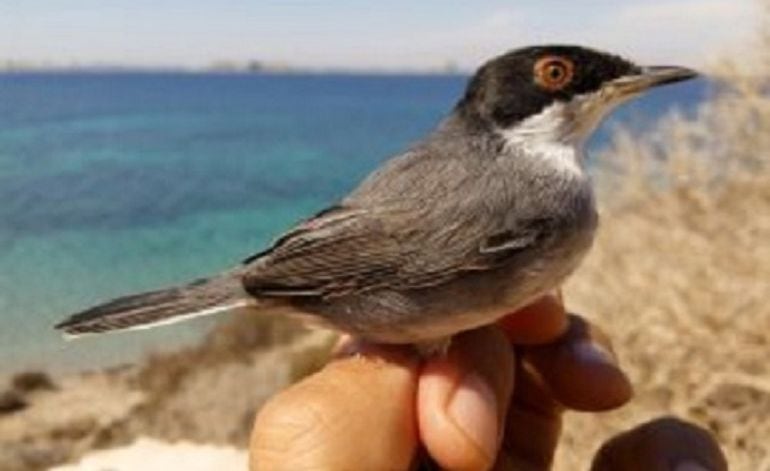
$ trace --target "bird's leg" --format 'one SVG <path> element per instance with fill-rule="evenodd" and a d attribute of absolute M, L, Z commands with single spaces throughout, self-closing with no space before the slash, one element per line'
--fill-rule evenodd
<path fill-rule="evenodd" d="M 442 357 L 447 355 L 451 344 L 452 337 L 446 337 L 438 339 L 434 339 L 417 343 L 416 342 L 415 347 L 422 358 L 428 358 L 436 356 Z"/>

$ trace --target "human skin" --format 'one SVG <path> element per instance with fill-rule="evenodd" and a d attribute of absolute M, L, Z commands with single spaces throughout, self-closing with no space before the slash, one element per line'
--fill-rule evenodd
<path fill-rule="evenodd" d="M 549 470 L 561 431 L 561 415 L 566 409 L 595 412 L 617 408 L 631 399 L 632 389 L 628 379 L 618 365 L 607 335 L 580 317 L 566 314 L 559 296 L 552 294 L 490 326 L 456 335 L 447 355 L 423 359 L 409 347 L 371 345 L 344 338 L 334 359 L 324 369 L 273 397 L 257 415 L 251 439 L 250 470 L 383 470 L 406 471 L 429 462 L 449 471 L 504 470 L 510 469 Z M 610 440 L 601 450 L 591 468 L 599 471 L 644 469 L 727 470 L 721 451 L 707 432 L 673 418 L 650 422 Z"/>

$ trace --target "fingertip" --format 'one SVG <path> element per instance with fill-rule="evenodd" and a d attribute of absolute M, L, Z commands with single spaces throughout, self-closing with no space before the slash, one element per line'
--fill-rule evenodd
<path fill-rule="evenodd" d="M 556 400 L 566 407 L 583 411 L 602 411 L 616 408 L 628 402 L 634 393 L 628 378 L 619 366 L 608 339 L 600 330 L 592 326 L 580 317 L 571 315 L 567 332 L 556 342 L 547 345 L 528 347 L 525 352 L 525 359 L 542 377 Z"/>
<path fill-rule="evenodd" d="M 725 471 L 729 468 L 726 458 L 712 435 L 705 429 L 674 417 L 663 417 L 640 425 L 618 435 L 604 444 L 596 454 L 591 467 L 591 471 L 639 471 L 653 469 L 677 471 L 693 470 Z"/>
<path fill-rule="evenodd" d="M 499 445 L 503 423 L 513 385 L 513 353 L 506 339 L 498 329 L 486 328 L 460 334 L 454 339 L 447 356 L 430 359 L 423 366 L 418 385 L 418 423 L 422 442 L 435 461 L 445 470 L 476 470 L 487 469 L 493 464 Z"/>
<path fill-rule="evenodd" d="M 500 319 L 498 323 L 512 344 L 519 345 L 535 345 L 550 342 L 564 334 L 568 327 L 567 316 L 559 293 L 544 296 L 523 308 Z"/>
<path fill-rule="evenodd" d="M 421 377 L 418 393 L 418 420 L 421 439 L 425 447 L 434 460 L 447 470 L 468 470 L 487 469 L 492 462 L 496 453 L 499 432 L 497 402 L 489 386 L 476 375 L 470 374 L 463 378 L 450 379 L 437 368 L 425 371 Z"/>

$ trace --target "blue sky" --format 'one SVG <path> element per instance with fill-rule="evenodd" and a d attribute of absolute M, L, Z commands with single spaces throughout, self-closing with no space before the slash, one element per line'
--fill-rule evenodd
<path fill-rule="evenodd" d="M 440 67 L 450 62 L 468 70 L 487 58 L 514 47 L 541 42 L 572 42 L 612 50 L 646 63 L 680 63 L 684 65 L 702 65 L 719 53 L 741 50 L 737 45 L 749 39 L 758 10 L 753 0 L 606 0 L 584 1 L 529 0 L 514 1 L 404 0 L 377 1 L 331 0 L 323 1 L 155 0 L 0 0 L 0 62 L 11 60 L 53 64 L 92 63 L 146 66 L 204 66 L 218 60 L 241 61 L 256 59 L 274 63 L 322 68 L 385 69 L 424 69 Z"/>

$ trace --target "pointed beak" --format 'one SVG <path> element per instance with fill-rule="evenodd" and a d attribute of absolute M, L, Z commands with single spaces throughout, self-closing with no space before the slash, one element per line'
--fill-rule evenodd
<path fill-rule="evenodd" d="M 687 80 L 697 77 L 698 73 L 691 69 L 683 67 L 673 66 L 653 66 L 651 67 L 641 67 L 637 73 L 621 77 L 610 82 L 611 86 L 617 90 L 621 95 L 629 95 L 641 93 L 650 88 Z"/>

